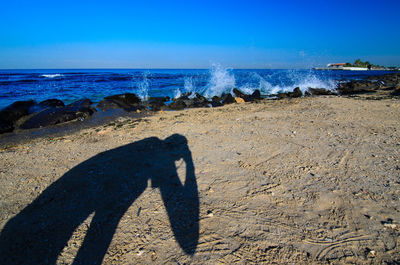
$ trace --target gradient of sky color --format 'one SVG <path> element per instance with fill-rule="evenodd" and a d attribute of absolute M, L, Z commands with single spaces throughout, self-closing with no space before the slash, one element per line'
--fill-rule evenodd
<path fill-rule="evenodd" d="M 212 62 L 235 68 L 305 68 L 324 65 L 331 62 L 351 62 L 358 58 L 377 64 L 400 66 L 400 0 L 360 1 L 309 1 L 213 0 L 185 1 L 175 0 L 165 1 L 149 0 L 145 1 L 111 0 L 86 1 L 82 0 L 57 1 L 3 0 L 0 6 L 0 69 L 29 68 L 208 68 Z"/>

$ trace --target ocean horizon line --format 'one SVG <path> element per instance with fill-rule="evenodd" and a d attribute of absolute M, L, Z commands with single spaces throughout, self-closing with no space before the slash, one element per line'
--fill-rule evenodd
<path fill-rule="evenodd" d="M 210 68 L 0 68 L 0 71 L 9 71 L 28 70 L 210 70 Z M 307 68 L 255 68 L 242 68 L 226 67 L 226 69 L 243 70 L 309 70 L 313 69 L 313 67 Z"/>

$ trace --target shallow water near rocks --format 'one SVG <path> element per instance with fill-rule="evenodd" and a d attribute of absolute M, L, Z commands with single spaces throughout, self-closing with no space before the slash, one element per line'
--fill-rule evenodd
<path fill-rule="evenodd" d="M 0 135 L 0 148 L 3 148 L 14 145 L 30 141 L 34 139 L 43 138 L 49 138 L 60 137 L 71 134 L 77 132 L 81 130 L 95 127 L 108 124 L 117 120 L 118 119 L 126 119 L 139 120 L 151 114 L 148 112 L 141 113 L 133 112 L 127 112 L 121 109 L 113 109 L 105 112 L 99 111 L 96 112 L 91 116 L 87 119 L 82 121 L 76 120 L 57 125 L 34 129 L 24 130 L 17 130 L 13 132 Z"/>

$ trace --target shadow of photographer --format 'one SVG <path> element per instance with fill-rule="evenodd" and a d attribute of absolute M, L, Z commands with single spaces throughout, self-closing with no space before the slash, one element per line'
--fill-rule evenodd
<path fill-rule="evenodd" d="M 163 140 L 153 137 L 139 141 L 101 153 L 87 160 L 73 168 L 51 185 L 30 204 L 6 224 L 0 235 L 0 260 L 6 264 L 55 264 L 59 255 L 67 243 L 74 231 L 90 214 L 95 213 L 84 240 L 74 260 L 74 264 L 101 264 L 120 220 L 128 209 L 147 187 L 148 179 L 151 179 L 152 187 L 159 188 L 171 225 L 176 240 L 186 254 L 193 255 L 197 246 L 199 235 L 199 202 L 197 185 L 191 153 L 185 137 L 177 133 Z M 186 178 L 183 185 L 179 178 L 175 162 L 182 159 L 186 164 Z"/>

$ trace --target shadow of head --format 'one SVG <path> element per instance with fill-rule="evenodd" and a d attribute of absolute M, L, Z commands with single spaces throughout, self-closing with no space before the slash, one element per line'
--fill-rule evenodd
<path fill-rule="evenodd" d="M 154 188 L 159 188 L 168 216 L 175 239 L 186 254 L 193 255 L 197 246 L 199 234 L 199 205 L 198 192 L 192 157 L 185 136 L 174 134 L 164 140 L 152 137 L 110 150 L 99 154 L 85 161 L 73 168 L 52 184 L 31 203 L 6 224 L 0 235 L 0 259 L 7 264 L 54 264 L 74 231 L 90 214 L 95 213 L 91 223 L 74 261 L 77 264 L 100 264 L 102 261 L 121 218 L 136 199 L 147 187 L 149 178 Z M 186 174 L 183 183 L 179 178 L 176 165 L 177 160 L 184 160 Z"/>

